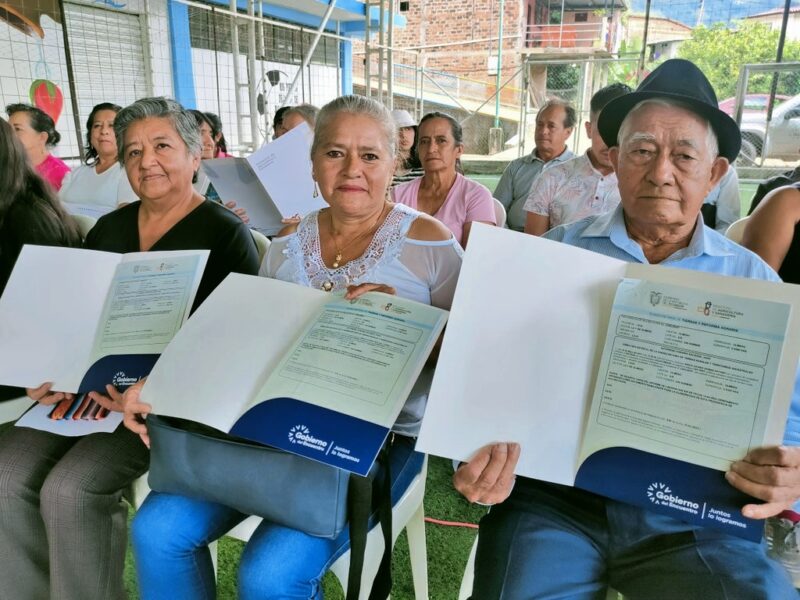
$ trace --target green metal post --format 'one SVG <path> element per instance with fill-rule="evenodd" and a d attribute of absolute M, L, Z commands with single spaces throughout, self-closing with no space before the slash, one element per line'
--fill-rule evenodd
<path fill-rule="evenodd" d="M 499 5 L 498 45 L 497 57 L 496 82 L 495 113 L 494 128 L 500 128 L 500 94 L 501 76 L 502 56 L 503 34 L 504 0 L 500 0 Z"/>

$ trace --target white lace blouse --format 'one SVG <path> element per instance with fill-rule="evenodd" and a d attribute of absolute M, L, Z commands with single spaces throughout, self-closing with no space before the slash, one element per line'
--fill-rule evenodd
<path fill-rule="evenodd" d="M 362 256 L 334 269 L 328 268 L 323 262 L 319 240 L 318 211 L 307 215 L 292 234 L 274 239 L 261 266 L 260 275 L 320 289 L 344 290 L 347 286 L 370 282 L 389 285 L 395 288 L 398 296 L 450 310 L 463 255 L 460 247 L 453 237 L 445 241 L 424 241 L 409 239 L 407 234 L 412 222 L 422 213 L 403 205 L 396 204 L 375 234 L 372 241 Z M 426 367 L 421 374 L 395 424 L 393 430 L 404 435 L 416 436 L 418 432 L 433 372 L 432 367 Z"/>

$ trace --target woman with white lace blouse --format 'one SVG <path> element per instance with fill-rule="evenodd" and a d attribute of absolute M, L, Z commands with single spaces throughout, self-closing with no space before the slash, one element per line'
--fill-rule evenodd
<path fill-rule="evenodd" d="M 343 96 L 329 103 L 318 114 L 312 151 L 313 175 L 320 193 L 330 206 L 285 227 L 273 241 L 261 267 L 262 275 L 355 298 L 372 289 L 450 309 L 463 254 L 452 233 L 436 219 L 386 199 L 394 171 L 397 131 L 390 112 L 378 102 L 359 96 Z M 148 548 L 137 547 L 138 555 L 147 555 L 147 561 L 136 561 L 140 579 L 149 581 L 147 589 L 163 591 L 164 598 L 214 597 L 214 577 L 206 546 L 246 517 L 225 505 L 167 494 L 159 494 L 158 518 L 148 521 Z M 336 540 L 325 539 L 264 521 L 247 544 L 239 569 L 239 598 L 309 599 L 321 597 L 321 578 L 329 566 L 350 546 L 347 528 Z M 396 502 L 420 470 L 424 457 L 413 449 L 426 401 L 433 367 L 425 367 L 394 426 L 388 461 L 392 503 Z M 382 464 L 378 481 L 386 474 Z"/>

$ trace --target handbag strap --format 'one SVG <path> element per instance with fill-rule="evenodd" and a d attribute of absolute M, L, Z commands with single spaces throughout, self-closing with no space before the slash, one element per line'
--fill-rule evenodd
<path fill-rule="evenodd" d="M 351 474 L 348 483 L 348 511 L 350 542 L 350 558 L 346 596 L 346 600 L 359 600 L 362 576 L 373 496 L 374 475 L 365 477 Z M 384 467 L 383 483 L 378 496 L 378 515 L 384 539 L 384 549 L 380 564 L 368 600 L 386 600 L 390 594 L 392 585 L 391 572 L 391 562 L 392 550 L 391 537 L 392 531 L 391 478 L 388 454 L 391 442 L 387 442 L 381 450 L 377 459 Z"/>

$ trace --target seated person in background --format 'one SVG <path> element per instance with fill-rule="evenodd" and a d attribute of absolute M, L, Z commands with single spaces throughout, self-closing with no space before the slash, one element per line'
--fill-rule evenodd
<path fill-rule="evenodd" d="M 417 154 L 416 143 L 418 132 L 418 127 L 411 115 L 405 110 L 397 109 L 392 111 L 392 115 L 397 126 L 398 134 L 398 165 L 392 183 L 392 187 L 422 176 L 424 172 Z"/>
<path fill-rule="evenodd" d="M 456 469 L 454 486 L 471 501 L 497 505 L 480 522 L 475 568 L 473 597 L 482 600 L 532 598 L 605 598 L 608 585 L 630 599 L 679 598 L 756 600 L 798 598 L 782 565 L 767 557 L 764 546 L 712 529 L 691 525 L 680 520 L 573 488 L 522 477 L 512 474 L 521 450 L 518 444 L 493 444 L 480 449 L 473 459 Z M 629 262 L 652 264 L 778 282 L 777 274 L 757 256 L 703 225 L 699 212 L 704 199 L 738 154 L 742 138 L 734 120 L 718 108 L 717 97 L 703 73 L 687 60 L 671 59 L 658 66 L 635 91 L 608 103 L 597 121 L 618 178 L 621 202 L 615 211 L 553 229 L 545 237 Z M 800 497 L 800 397 L 793 398 L 783 446 L 753 448 L 724 475 L 731 486 L 766 502 L 746 504 L 741 511 L 747 518 L 764 519 L 791 507 Z"/>
<path fill-rule="evenodd" d="M 61 138 L 51 117 L 38 108 L 22 103 L 7 105 L 6 110 L 10 123 L 15 133 L 20 140 L 27 154 L 29 160 L 39 175 L 53 187 L 56 191 L 60 190 L 64 178 L 70 170 L 69 166 L 63 161 L 50 153 L 50 149 L 56 146 Z"/>
<path fill-rule="evenodd" d="M 217 114 L 209 112 L 205 112 L 204 114 L 212 129 L 211 133 L 215 143 L 216 149 L 215 158 L 226 158 L 234 156 L 227 152 L 227 142 L 225 139 L 222 129 L 222 121 Z"/>
<path fill-rule="evenodd" d="M 56 198 L 51 187 L 43 181 L 30 164 L 24 148 L 8 123 L 0 118 L 0 188 L 3 192 L 0 196 L 0 296 L 4 289 L 23 245 L 27 244 L 78 247 L 81 241 L 76 224 L 66 213 Z M 0 401 L 25 396 L 25 389 L 0 385 Z M 5 560 L 5 552 L 15 553 L 17 548 L 5 546 L 0 549 L 0 560 Z"/>
<path fill-rule="evenodd" d="M 775 189 L 768 193 L 752 213 L 746 223 L 741 244 L 756 253 L 774 269 L 775 269 L 784 281 L 789 283 L 800 284 L 800 183 Z"/>
<path fill-rule="evenodd" d="M 212 121 L 204 112 L 193 109 L 188 110 L 194 117 L 197 124 L 200 136 L 202 148 L 201 155 L 201 160 L 207 160 L 216 158 L 217 152 L 217 144 L 214 137 L 214 129 Z M 198 169 L 195 178 L 194 186 L 197 191 L 209 200 L 218 203 L 223 203 L 214 187 L 210 182 L 207 176 Z M 233 199 L 224 203 L 225 207 L 230 209 L 246 223 L 250 222 L 245 208 L 236 208 L 236 203 Z"/>
<path fill-rule="evenodd" d="M 574 157 L 573 153 L 567 149 L 566 142 L 572 133 L 577 121 L 575 109 L 568 103 L 559 99 L 550 99 L 542 106 L 537 114 L 534 137 L 536 146 L 531 154 L 514 160 L 509 164 L 503 173 L 494 192 L 494 197 L 503 204 L 507 212 L 508 228 L 523 232 L 526 222 L 526 212 L 524 207 L 533 183 L 545 169 Z"/>
<path fill-rule="evenodd" d="M 768 193 L 780 187 L 792 185 L 796 183 L 800 183 L 800 165 L 794 169 L 780 174 L 770 178 L 759 184 L 755 193 L 751 201 L 750 207 L 748 211 L 748 215 L 752 214 L 756 208 Z"/>
<path fill-rule="evenodd" d="M 83 204 L 104 206 L 113 209 L 136 200 L 136 196 L 126 175 L 118 161 L 118 151 L 113 127 L 115 118 L 121 107 L 112 103 L 102 103 L 93 107 L 87 121 L 85 164 L 68 173 L 59 192 L 59 199 L 66 204 L 69 211 L 69 204 Z"/>
<path fill-rule="evenodd" d="M 593 95 L 590 102 L 590 120 L 585 123 L 586 132 L 591 144 L 584 155 L 555 165 L 545 171 L 534 181 L 524 207 L 527 214 L 525 233 L 540 235 L 559 225 L 576 221 L 591 215 L 601 214 L 615 208 L 620 203 L 616 177 L 608 155 L 608 149 L 597 130 L 596 124 L 601 111 L 610 101 L 632 91 L 627 85 L 616 83 L 602 88 Z"/>
<path fill-rule="evenodd" d="M 394 201 L 411 207 L 436 218 L 448 227 L 462 247 L 466 246 L 472 223 L 476 221 L 496 225 L 496 216 L 493 198 L 490 191 L 483 185 L 467 178 L 456 170 L 459 158 L 463 152 L 463 133 L 460 125 L 452 116 L 439 112 L 425 114 L 419 125 L 418 153 L 425 173 L 422 177 L 392 188 L 391 193 Z"/>
<path fill-rule="evenodd" d="M 701 211 L 706 225 L 715 229 L 724 235 L 730 225 L 741 217 L 741 203 L 739 191 L 738 177 L 735 168 L 731 165 L 724 177 L 711 191 L 705 199 Z"/>
<path fill-rule="evenodd" d="M 301 104 L 290 107 L 283 113 L 282 120 L 282 126 L 285 133 L 305 122 L 313 132 L 315 127 L 316 119 L 319 109 L 311 104 Z"/>
<path fill-rule="evenodd" d="M 278 139 L 281 135 L 285 134 L 287 130 L 283 124 L 283 117 L 287 111 L 292 107 L 290 106 L 285 106 L 278 108 L 274 114 L 272 126 L 273 130 L 273 140 Z"/>
<path fill-rule="evenodd" d="M 4 598 L 25 599 L 59 598 L 89 600 L 119 600 L 127 598 L 123 583 L 128 507 L 122 498 L 125 489 L 148 469 L 149 452 L 138 436 L 121 425 L 112 433 L 96 433 L 80 437 L 68 437 L 21 427 L 10 427 L 0 432 L 0 591 Z M 192 179 L 200 161 L 201 144 L 194 117 L 173 100 L 146 97 L 120 111 L 114 122 L 120 161 L 139 200 L 101 217 L 86 238 L 86 248 L 120 253 L 171 250 L 210 249 L 208 261 L 197 292 L 193 311 L 231 271 L 253 275 L 258 271 L 258 254 L 252 238 L 243 222 L 221 206 L 206 200 L 192 189 Z M 90 397 L 109 410 L 122 411 L 122 395 L 109 383 L 103 393 L 91 392 Z M 27 392 L 35 400 L 49 405 L 69 395 L 49 392 L 49 383 Z"/>

